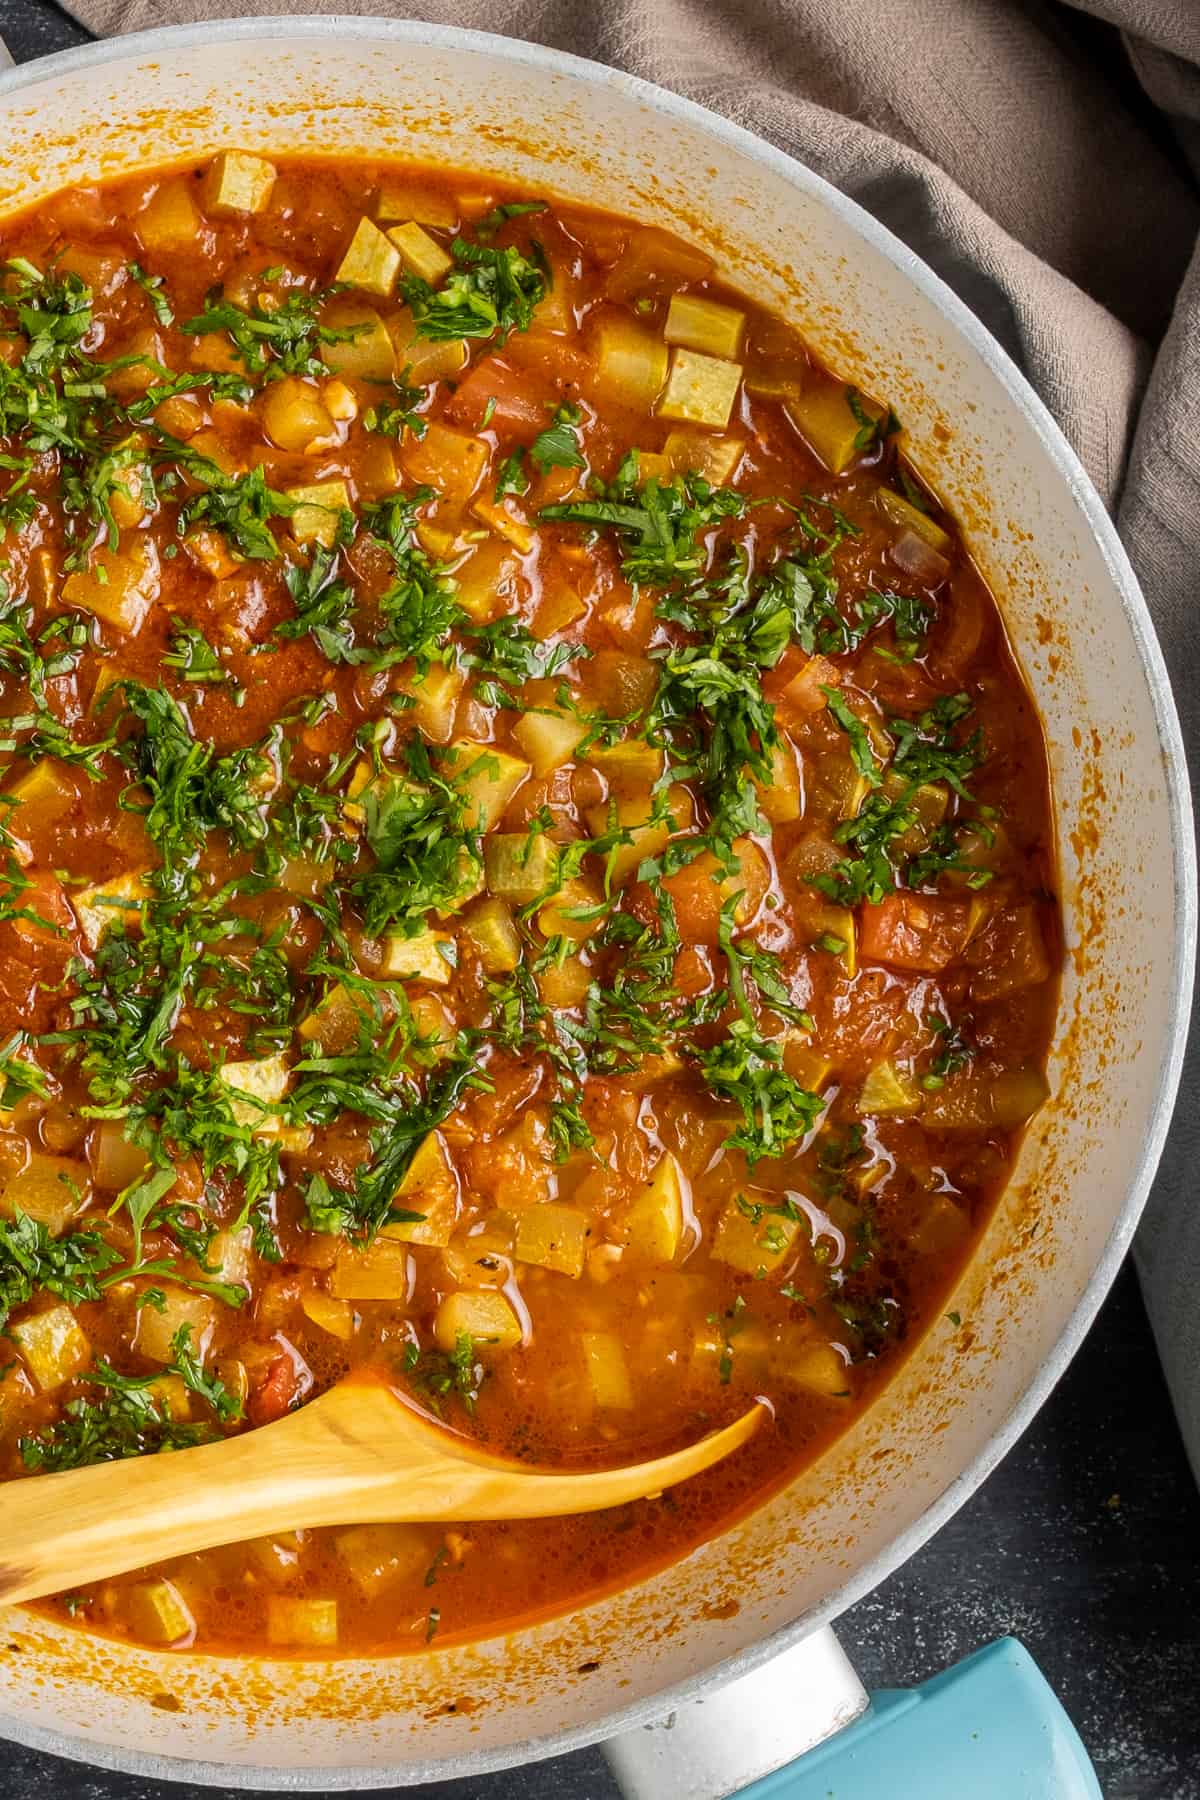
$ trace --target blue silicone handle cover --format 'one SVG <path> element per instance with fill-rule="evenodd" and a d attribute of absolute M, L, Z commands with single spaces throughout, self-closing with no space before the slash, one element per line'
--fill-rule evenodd
<path fill-rule="evenodd" d="M 1013 1638 L 1003 1638 L 914 1690 L 876 1694 L 864 1716 L 798 1761 L 742 1791 L 741 1800 L 968 1800 L 1103 1800 L 1097 1778 L 1076 1730 L 1028 1652 Z"/>

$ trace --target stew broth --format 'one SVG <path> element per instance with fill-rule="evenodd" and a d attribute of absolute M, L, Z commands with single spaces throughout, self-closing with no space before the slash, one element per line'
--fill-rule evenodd
<path fill-rule="evenodd" d="M 685 1489 L 595 1518 L 452 1528 L 383 1525 L 291 1534 L 184 1559 L 49 1604 L 87 1626 L 161 1645 L 328 1654 L 415 1648 L 570 1604 L 679 1555 L 792 1473 L 849 1423 L 944 1302 L 1043 1099 L 1060 958 L 1052 825 L 1043 737 L 992 600 L 952 521 L 905 462 L 900 421 L 817 364 L 794 331 L 724 287 L 707 256 L 659 231 L 451 172 L 345 161 L 270 162 L 235 151 L 202 167 L 68 191 L 3 226 L 0 295 L 0 823 L 0 1215 L 0 1459 L 11 1477 L 180 1448 L 274 1420 L 349 1373 L 387 1382 L 458 1430 L 527 1460 L 576 1466 L 638 1459 L 678 1446 L 765 1397 L 772 1417 L 751 1446 Z"/>

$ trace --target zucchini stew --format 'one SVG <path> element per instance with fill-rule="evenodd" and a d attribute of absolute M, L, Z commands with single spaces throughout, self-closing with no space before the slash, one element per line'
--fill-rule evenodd
<path fill-rule="evenodd" d="M 661 231 L 444 170 L 224 153 L 203 166 L 63 192 L 0 229 L 0 1459 L 12 1479 L 193 1446 L 270 1423 L 346 1376 L 383 1381 L 455 1430 L 521 1459 L 574 1468 L 636 1460 L 680 1446 L 765 1398 L 769 1422 L 728 1464 L 671 1494 L 588 1519 L 441 1528 L 386 1524 L 279 1536 L 183 1559 L 46 1603 L 84 1626 L 156 1645 L 317 1655 L 421 1648 L 569 1606 L 678 1557 L 807 1463 L 852 1420 L 923 1328 L 969 1331 L 946 1298 L 1010 1170 L 1022 1127 L 1043 1101 L 1061 950 L 1045 744 L 994 603 L 944 510 L 907 464 L 895 414 L 824 370 L 790 328 L 724 286 L 711 259 Z"/>

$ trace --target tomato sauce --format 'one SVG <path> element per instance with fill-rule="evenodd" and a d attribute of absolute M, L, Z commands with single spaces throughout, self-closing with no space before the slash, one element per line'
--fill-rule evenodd
<path fill-rule="evenodd" d="M 939 1312 L 1042 1101 L 1061 959 L 1052 819 L 1043 735 L 992 599 L 952 520 L 905 460 L 902 420 L 819 365 L 793 330 L 730 289 L 705 255 L 663 232 L 447 170 L 226 154 L 196 168 L 71 190 L 0 226 L 0 1313 L 0 1474 L 23 1479 L 129 1455 L 174 1452 L 280 1419 L 340 1378 L 383 1380 L 452 1429 L 525 1461 L 583 1468 L 664 1453 L 766 1400 L 770 1422 L 727 1464 L 670 1495 L 581 1520 L 289 1532 L 161 1565 L 46 1604 L 86 1627 L 165 1646 L 325 1655 L 415 1649 L 569 1606 L 675 1558 L 791 1475 L 848 1426 Z"/>

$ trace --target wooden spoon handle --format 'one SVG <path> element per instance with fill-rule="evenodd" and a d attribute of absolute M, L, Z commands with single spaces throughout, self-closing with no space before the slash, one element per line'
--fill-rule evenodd
<path fill-rule="evenodd" d="M 347 1385 L 333 1389 L 297 1413 L 266 1427 L 219 1443 L 5 1484 L 0 1552 L 0 1598 L 11 1603 L 71 1589 L 162 1560 L 283 1530 L 372 1521 L 439 1522 L 537 1517 L 593 1511 L 652 1495 L 712 1465 L 748 1439 L 760 1422 L 761 1408 L 682 1451 L 629 1468 L 573 1474 L 531 1472 L 417 1421 L 385 1388 Z"/>

